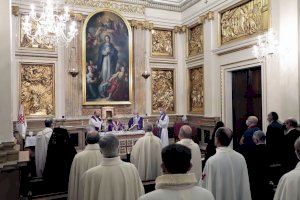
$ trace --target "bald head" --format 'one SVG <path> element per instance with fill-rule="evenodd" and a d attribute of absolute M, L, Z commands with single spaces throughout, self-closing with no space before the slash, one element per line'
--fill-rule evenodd
<path fill-rule="evenodd" d="M 287 129 L 293 128 L 297 128 L 298 124 L 297 120 L 294 118 L 287 118 L 289 119 L 285 120 L 285 124 Z"/>
<path fill-rule="evenodd" d="M 119 140 L 118 139 L 115 135 L 111 134 L 108 134 L 100 138 L 99 144 L 100 146 L 100 150 L 104 157 L 109 158 L 117 157 L 118 155 Z"/>
<path fill-rule="evenodd" d="M 247 126 L 256 126 L 258 122 L 258 118 L 255 116 L 249 116 L 246 122 Z"/>
<path fill-rule="evenodd" d="M 159 111 L 162 115 L 163 114 L 165 113 L 165 108 L 161 107 L 160 106 Z"/>
<path fill-rule="evenodd" d="M 89 144 L 95 144 L 99 142 L 100 137 L 98 132 L 96 131 L 91 131 L 87 133 L 86 138 L 86 142 Z"/>
<path fill-rule="evenodd" d="M 179 139 L 191 139 L 192 137 L 192 130 L 190 126 L 186 125 L 185 125 L 181 127 L 179 133 Z"/>
<path fill-rule="evenodd" d="M 232 139 L 233 134 L 231 130 L 232 129 L 230 129 L 226 127 L 221 127 L 217 129 L 215 135 L 215 145 L 218 147 L 225 146 L 225 147 L 229 146 L 230 143 Z"/>
<path fill-rule="evenodd" d="M 152 132 L 153 128 L 153 127 L 152 123 L 148 122 L 144 124 L 144 128 L 143 128 L 145 132 Z"/>
<path fill-rule="evenodd" d="M 94 114 L 96 117 L 100 117 L 101 114 L 100 110 L 96 110 L 95 109 Z"/>
<path fill-rule="evenodd" d="M 300 137 L 297 137 L 299 138 L 295 141 L 294 146 L 296 154 L 299 160 L 300 160 Z"/>
<path fill-rule="evenodd" d="M 266 136 L 264 132 L 260 130 L 256 131 L 255 131 L 253 135 L 253 141 L 257 144 L 261 144 L 265 143 Z"/>

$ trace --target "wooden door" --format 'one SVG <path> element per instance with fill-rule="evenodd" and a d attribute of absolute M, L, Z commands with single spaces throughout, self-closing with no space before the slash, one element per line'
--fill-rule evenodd
<path fill-rule="evenodd" d="M 234 142 L 234 148 L 236 148 L 239 140 L 244 132 L 247 128 L 246 124 L 246 120 L 249 116 L 254 115 L 258 117 L 259 121 L 258 125 L 261 129 L 262 125 L 262 103 L 261 80 L 261 69 L 259 66 L 253 68 L 245 69 L 232 72 L 232 104 L 233 120 Z"/>

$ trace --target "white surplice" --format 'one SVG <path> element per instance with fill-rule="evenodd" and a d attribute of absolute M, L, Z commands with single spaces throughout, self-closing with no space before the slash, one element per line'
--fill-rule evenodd
<path fill-rule="evenodd" d="M 146 132 L 144 136 L 138 139 L 136 143 L 133 147 L 131 152 L 130 159 L 131 163 L 135 165 L 139 173 L 140 177 L 142 181 L 150 180 L 154 180 L 162 173 L 161 166 L 162 161 L 161 156 L 162 145 L 160 139 L 154 135 L 153 134 L 152 132 Z"/>
<path fill-rule="evenodd" d="M 144 194 L 144 189 L 136 167 L 133 164 L 124 162 L 119 157 L 111 158 L 107 158 L 103 157 L 101 164 L 98 166 L 90 169 L 83 174 L 81 182 L 82 183 L 83 195 L 82 200 L 135 200 Z"/>
<path fill-rule="evenodd" d="M 158 127 L 161 128 L 161 134 L 160 136 L 163 147 L 168 146 L 166 145 L 170 145 L 169 144 L 168 130 L 169 118 L 166 114 L 163 120 L 163 115 L 162 115 L 159 120 L 158 123 Z"/>
<path fill-rule="evenodd" d="M 177 143 L 185 146 L 191 149 L 192 157 L 191 161 L 192 165 L 192 167 L 190 171 L 188 172 L 192 173 L 195 173 L 197 181 L 198 181 L 201 179 L 202 173 L 202 167 L 201 152 L 199 146 L 191 139 L 182 139 L 178 142 Z"/>
<path fill-rule="evenodd" d="M 214 198 L 211 192 L 198 186 L 196 186 L 197 182 L 195 176 L 192 172 L 191 174 L 169 174 L 163 175 L 157 178 L 156 181 L 156 190 L 152 192 L 146 194 L 141 197 L 140 196 L 140 200 L 214 200 Z"/>
<path fill-rule="evenodd" d="M 300 163 L 299 161 L 295 169 L 283 175 L 280 180 L 275 193 L 274 200 L 299 200 L 300 198 Z"/>
<path fill-rule="evenodd" d="M 89 120 L 89 128 L 90 130 L 88 131 L 99 131 L 101 130 L 102 122 L 102 121 L 98 119 L 100 118 L 98 118 L 94 116 L 95 117 L 91 117 Z M 99 130 L 96 130 L 97 129 Z"/>
<path fill-rule="evenodd" d="M 98 143 L 96 144 L 88 144 L 85 149 L 85 150 L 77 154 L 76 155 L 73 160 L 71 168 L 69 177 L 68 198 L 70 200 L 80 200 L 80 193 L 82 193 L 80 186 L 79 188 L 80 179 L 84 172 L 91 168 L 99 165 L 102 159 L 102 154 L 101 154 L 99 145 Z"/>
<path fill-rule="evenodd" d="M 218 147 L 216 150 L 216 154 L 208 159 L 204 168 L 202 178 L 202 186 L 212 192 L 216 200 L 251 200 L 251 196 L 249 182 L 248 172 L 246 163 L 244 157 L 240 154 L 229 147 Z"/>
<path fill-rule="evenodd" d="M 42 176 L 44 169 L 46 160 L 48 145 L 50 138 L 53 132 L 54 131 L 50 128 L 46 127 L 45 129 L 39 132 L 38 133 L 36 136 L 35 157 L 36 169 L 37 176 L 40 177 Z"/>

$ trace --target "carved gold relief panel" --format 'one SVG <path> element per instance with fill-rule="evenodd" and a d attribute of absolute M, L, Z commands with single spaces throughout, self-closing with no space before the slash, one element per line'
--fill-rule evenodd
<path fill-rule="evenodd" d="M 203 67 L 196 67 L 188 69 L 188 74 L 189 78 L 188 79 L 189 83 L 188 105 L 188 109 L 189 113 L 202 114 L 204 114 L 204 94 Z"/>
<path fill-rule="evenodd" d="M 155 68 L 157 69 L 152 69 L 151 75 L 152 81 L 151 87 L 152 95 L 152 112 L 154 113 L 158 113 L 161 107 L 166 109 L 166 112 L 170 113 L 174 113 L 176 112 L 175 89 L 175 85 L 174 70 L 172 69 L 167 69 Z"/>
<path fill-rule="evenodd" d="M 151 47 L 152 47 L 151 55 L 153 56 L 166 57 L 173 57 L 174 53 L 173 54 L 174 46 L 174 35 L 172 30 L 160 29 L 154 29 L 151 31 L 152 37 L 151 38 L 152 43 Z"/>
<path fill-rule="evenodd" d="M 187 51 L 188 49 L 187 56 L 189 57 L 198 55 L 203 54 L 204 45 L 203 40 L 204 42 L 203 28 L 203 24 L 197 24 L 197 25 L 190 27 L 188 30 L 187 39 L 188 43 Z"/>
<path fill-rule="evenodd" d="M 47 41 L 39 39 L 31 40 L 24 32 L 22 28 L 22 24 L 24 23 L 25 19 L 25 15 L 21 15 L 20 20 L 20 47 L 23 48 L 31 48 L 40 49 L 49 50 L 53 51 L 54 49 L 53 44 L 52 46 L 49 40 L 47 43 Z M 32 28 L 33 31 L 33 35 L 37 29 L 36 28 L 37 23 L 35 21 Z"/>
<path fill-rule="evenodd" d="M 243 1 L 242 4 L 238 4 L 225 11 L 220 13 L 220 39 L 221 45 L 240 39 L 241 39 L 257 34 L 261 33 L 269 29 L 269 0 L 252 0 L 250 1 Z"/>
<path fill-rule="evenodd" d="M 49 64 L 41 63 L 43 64 L 31 63 L 21 63 L 20 70 L 20 101 L 22 105 L 23 103 L 24 108 L 24 112 L 26 116 L 32 117 L 51 116 L 55 116 L 55 91 L 54 89 L 55 85 L 55 81 L 54 64 Z"/>

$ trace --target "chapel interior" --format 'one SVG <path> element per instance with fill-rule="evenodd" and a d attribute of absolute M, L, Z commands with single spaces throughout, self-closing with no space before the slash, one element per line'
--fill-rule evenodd
<path fill-rule="evenodd" d="M 300 2 L 296 0 L 38 0 L 0 0 L 0 16 L 2 20 L 0 28 L 0 181 L 0 199 L 6 200 L 17 199 L 67 199 L 68 191 L 48 191 L 43 186 L 43 177 L 36 174 L 36 135 L 45 128 L 44 121 L 51 118 L 54 127 L 62 127 L 68 131 L 69 138 L 78 153 L 84 150 L 86 146 L 85 138 L 89 130 L 90 121 L 97 109 L 102 125 L 98 131 L 104 133 L 108 132 L 109 122 L 116 120 L 124 125 L 118 136 L 119 142 L 119 155 L 123 161 L 130 162 L 130 153 L 135 143 L 144 133 L 135 133 L 128 124 L 133 115 L 137 114 L 143 118 L 143 123 L 153 123 L 153 134 L 160 137 L 161 128 L 157 125 L 162 107 L 169 118 L 167 130 L 168 144 L 177 143 L 180 139 L 178 135 L 181 126 L 188 125 L 192 128 L 192 138 L 201 150 L 202 167 L 205 167 L 207 146 L 210 141 L 214 141 L 214 129 L 217 122 L 221 121 L 233 131 L 232 149 L 239 149 L 239 142 L 247 128 L 246 121 L 249 116 L 256 116 L 258 120 L 257 127 L 266 133 L 269 124 L 268 113 L 277 112 L 281 123 L 291 118 L 300 121 Z M 270 183 L 271 190 L 275 192 L 278 181 L 283 174 L 276 171 L 278 166 L 270 164 L 269 168 L 271 172 Z M 145 192 L 155 190 L 155 180 L 143 182 Z M 51 4 L 55 18 L 47 18 L 40 13 L 50 15 Z M 278 152 L 284 151 L 284 144 L 278 144 Z"/>

